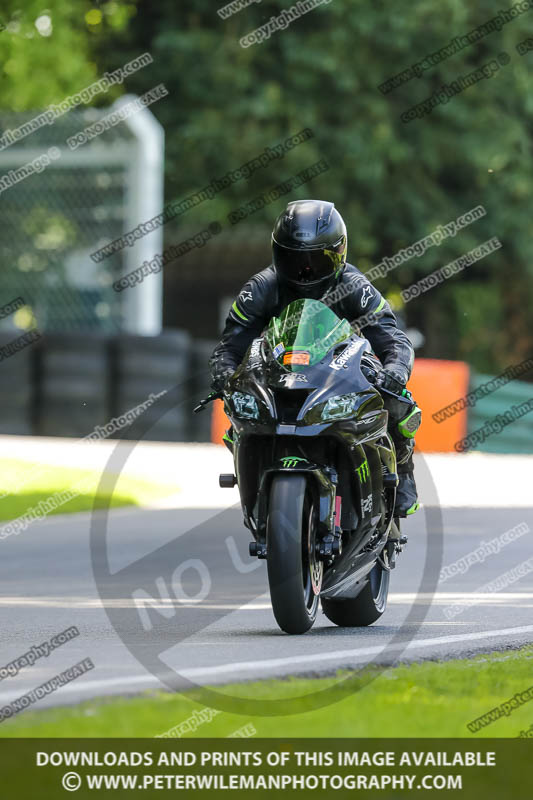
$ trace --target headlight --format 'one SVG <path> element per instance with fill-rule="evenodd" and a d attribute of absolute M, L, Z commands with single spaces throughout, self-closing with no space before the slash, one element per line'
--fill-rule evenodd
<path fill-rule="evenodd" d="M 251 395 L 240 392 L 234 392 L 232 396 L 232 402 L 236 415 L 243 418 L 254 419 L 259 419 L 259 409 L 255 398 Z"/>
<path fill-rule="evenodd" d="M 353 413 L 358 401 L 359 397 L 358 393 L 349 393 L 351 394 L 339 395 L 331 397 L 325 402 L 318 404 L 310 409 L 308 414 L 314 416 L 316 423 L 320 420 L 325 421 L 350 417 Z"/>
<path fill-rule="evenodd" d="M 354 393 L 343 395 L 341 395 L 330 397 L 323 407 L 321 417 L 324 420 L 337 419 L 349 416 L 353 413 L 358 397 L 358 395 Z"/>

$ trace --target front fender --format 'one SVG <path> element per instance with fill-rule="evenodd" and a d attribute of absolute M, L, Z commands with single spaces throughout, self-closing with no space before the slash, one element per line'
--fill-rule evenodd
<path fill-rule="evenodd" d="M 293 457 L 284 457 L 280 459 L 264 472 L 258 494 L 258 540 L 266 542 L 266 519 L 268 511 L 268 499 L 272 480 L 275 475 L 280 474 L 295 473 L 308 475 L 313 482 L 319 507 L 319 534 L 323 536 L 335 532 L 335 506 L 337 475 L 334 470 L 327 470 L 298 456 Z"/>

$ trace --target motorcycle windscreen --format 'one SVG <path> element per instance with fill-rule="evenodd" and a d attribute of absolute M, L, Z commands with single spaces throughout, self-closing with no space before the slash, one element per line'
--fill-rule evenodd
<path fill-rule="evenodd" d="M 339 318 L 330 308 L 320 301 L 308 299 L 299 299 L 289 304 L 278 317 L 271 320 L 265 333 L 265 337 L 277 361 L 290 371 L 298 372 L 321 361 L 334 346 L 349 337 L 354 332 L 347 320 Z"/>

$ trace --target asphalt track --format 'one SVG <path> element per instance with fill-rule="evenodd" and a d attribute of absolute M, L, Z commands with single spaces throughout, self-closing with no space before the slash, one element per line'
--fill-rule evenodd
<path fill-rule="evenodd" d="M 163 687 L 154 657 L 196 685 L 215 684 L 286 675 L 332 673 L 339 667 L 355 668 L 366 664 L 469 656 L 475 653 L 514 648 L 533 641 L 533 571 L 498 592 L 479 591 L 485 584 L 532 557 L 533 517 L 532 508 L 443 508 L 444 550 L 440 550 L 438 529 L 427 528 L 428 515 L 421 511 L 404 526 L 410 540 L 392 575 L 388 609 L 378 623 L 366 629 L 339 629 L 320 614 L 311 633 L 290 638 L 278 630 L 269 604 L 265 564 L 246 556 L 249 534 L 242 526 L 240 510 L 231 508 L 217 512 L 210 509 L 153 510 L 121 509 L 110 512 L 107 544 L 99 538 L 104 512 L 49 517 L 20 534 L 0 541 L 1 667 L 74 624 L 81 634 L 13 676 L 0 680 L 0 706 L 8 703 L 85 658 L 91 658 L 96 668 L 42 699 L 35 708 L 76 702 L 103 695 L 133 693 Z M 532 530 L 461 574 L 437 585 L 439 570 L 521 522 L 529 522 Z M 473 603 L 451 620 L 445 613 L 452 603 L 466 599 Z M 90 544 L 91 520 L 96 523 L 96 543 Z M 101 577 L 108 553 L 111 576 Z M 100 578 L 96 584 L 93 563 Z M 152 596 L 151 606 L 142 600 Z"/>

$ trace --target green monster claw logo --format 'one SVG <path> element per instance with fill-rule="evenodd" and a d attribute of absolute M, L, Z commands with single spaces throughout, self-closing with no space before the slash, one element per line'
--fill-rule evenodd
<path fill-rule="evenodd" d="M 361 482 L 366 482 L 369 475 L 369 468 L 367 459 L 365 459 L 360 466 L 356 468 L 356 472 Z"/>
<path fill-rule="evenodd" d="M 298 462 L 306 461 L 306 459 L 304 458 L 292 456 L 288 456 L 281 459 L 284 468 L 292 468 L 296 466 Z"/>

